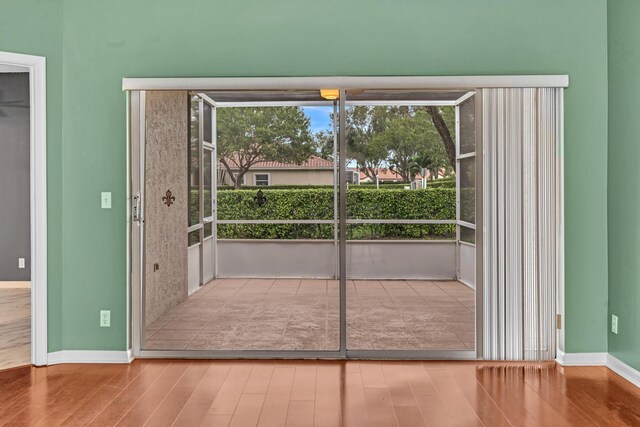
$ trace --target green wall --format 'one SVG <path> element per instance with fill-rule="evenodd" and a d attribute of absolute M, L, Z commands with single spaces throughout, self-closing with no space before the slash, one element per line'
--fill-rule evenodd
<path fill-rule="evenodd" d="M 406 0 L 393 2 L 386 0 L 279 0 L 243 2 L 196 0 L 187 2 L 139 0 L 133 1 L 64 0 L 62 33 L 63 85 L 62 147 L 55 143 L 48 157 L 53 168 L 61 171 L 62 196 L 50 199 L 51 210 L 61 212 L 62 241 L 60 246 L 62 265 L 62 289 L 52 289 L 52 304 L 61 304 L 61 330 L 51 336 L 51 349 L 124 349 L 126 285 L 125 232 L 125 96 L 121 91 L 121 77 L 216 76 L 533 74 L 568 73 L 571 81 L 565 97 L 566 247 L 566 352 L 606 351 L 607 283 L 607 187 L 601 172 L 607 156 L 607 31 L 606 0 Z M 23 20 L 31 8 L 22 2 L 0 5 L 0 15 L 17 14 Z M 112 309 L 112 328 L 98 328 L 98 311 L 103 307 Z M 113 210 L 100 210 L 99 192 L 113 191 Z M 20 35 L 26 30 L 8 18 L 8 31 Z M 19 46 L 23 51 L 42 52 L 42 44 Z M 2 40 L 0 46 L 8 51 L 18 49 Z M 60 25 L 53 22 L 41 24 L 46 28 Z"/>
<path fill-rule="evenodd" d="M 640 369 L 640 230 L 638 219 L 640 208 L 640 116 L 640 27 L 637 19 L 640 15 L 640 3 L 636 0 L 610 0 L 608 9 L 609 79 L 609 139 L 608 172 L 609 250 L 609 313 L 618 316 L 618 335 L 609 332 L 608 340 L 610 353 L 636 369 Z"/>
<path fill-rule="evenodd" d="M 62 6 L 61 1 L 39 0 L 1 0 L 0 5 L 0 50 L 46 57 L 47 77 L 47 158 L 48 238 L 48 321 L 49 351 L 62 350 L 62 297 L 63 293 L 62 280 L 62 202 L 61 172 L 62 160 Z"/>

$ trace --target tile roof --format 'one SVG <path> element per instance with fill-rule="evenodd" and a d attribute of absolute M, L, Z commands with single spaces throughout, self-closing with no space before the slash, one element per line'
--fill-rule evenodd
<path fill-rule="evenodd" d="M 381 168 L 376 170 L 379 182 L 386 181 L 403 181 L 402 177 L 395 171 L 388 168 Z M 367 175 L 361 171 L 360 174 L 360 179 L 363 180 L 367 179 Z M 423 177 L 418 173 L 415 178 L 420 179 Z M 429 172 L 428 175 L 429 177 Z"/>
<path fill-rule="evenodd" d="M 251 169 L 264 169 L 268 168 L 279 169 L 333 169 L 333 162 L 330 160 L 323 159 L 317 156 L 311 156 L 301 164 L 287 163 L 275 161 L 259 161 L 252 165 Z M 233 159 L 228 159 L 231 167 L 238 163 Z"/>

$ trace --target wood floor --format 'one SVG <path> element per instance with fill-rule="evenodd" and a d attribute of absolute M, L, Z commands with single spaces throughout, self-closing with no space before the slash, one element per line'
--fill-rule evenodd
<path fill-rule="evenodd" d="M 31 291 L 29 282 L 0 282 L 0 369 L 4 369 L 31 364 L 31 307 L 30 303 Z"/>
<path fill-rule="evenodd" d="M 535 365 L 473 362 L 247 361 L 197 361 L 137 360 L 129 365 L 59 365 L 41 368 L 23 368 L 0 372 L 0 424 L 10 426 L 28 425 L 101 426 L 200 426 L 447 426 L 640 426 L 640 390 L 604 367 L 558 367 L 552 363 Z"/>

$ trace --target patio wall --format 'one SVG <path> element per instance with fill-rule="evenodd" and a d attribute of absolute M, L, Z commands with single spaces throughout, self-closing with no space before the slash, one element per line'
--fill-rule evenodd
<path fill-rule="evenodd" d="M 466 244 L 460 244 L 459 250 L 460 260 L 460 275 L 459 280 L 465 284 L 475 289 L 475 285 L 476 280 L 475 276 L 476 272 L 476 250 L 475 246 L 470 245 Z"/>
<path fill-rule="evenodd" d="M 262 278 L 335 278 L 335 266 L 334 243 L 330 240 L 221 240 L 217 243 L 218 259 L 218 277 L 223 278 L 241 277 Z M 347 277 L 351 279 L 453 279 L 455 275 L 455 241 L 350 241 L 347 245 Z"/>

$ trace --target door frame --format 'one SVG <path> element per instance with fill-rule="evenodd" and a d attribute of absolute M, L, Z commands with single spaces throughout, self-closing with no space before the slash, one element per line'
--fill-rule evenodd
<path fill-rule="evenodd" d="M 321 88 L 337 88 L 340 92 L 340 101 L 346 101 L 346 91 L 352 89 L 473 90 L 478 94 L 483 88 L 548 87 L 568 87 L 569 80 L 568 75 L 535 75 L 507 76 L 403 76 L 376 77 L 370 76 L 284 77 L 204 78 L 123 78 L 123 91 L 140 94 L 143 99 L 145 91 L 164 90 L 206 91 L 225 90 L 317 90 Z M 134 332 L 133 352 L 135 356 L 149 357 L 206 358 L 310 358 L 343 359 L 355 358 L 370 359 L 482 359 L 483 344 L 482 321 L 483 288 L 482 283 L 483 263 L 476 263 L 476 350 L 437 351 L 409 350 L 346 350 L 346 264 L 344 259 L 346 240 L 341 239 L 340 252 L 340 349 L 321 351 L 158 351 L 141 350 L 140 331 Z M 340 227 L 343 231 L 346 227 L 345 205 L 346 200 L 345 153 L 346 148 L 344 132 L 339 133 L 340 165 Z M 141 278 L 133 273 L 129 287 L 134 295 L 133 318 L 140 318 L 140 302 L 144 300 L 142 293 Z M 476 242 L 476 259 L 482 259 L 482 221 L 477 225 L 481 231 Z M 141 135 L 135 131 L 130 133 L 130 147 L 135 147 L 141 143 L 134 140 Z M 345 118 L 345 102 L 339 102 L 340 112 L 339 117 Z M 559 293 L 564 287 L 564 277 L 560 276 L 558 281 Z M 482 140 L 482 132 L 477 132 L 475 137 Z M 340 119 L 340 129 L 345 129 L 345 123 Z M 476 148 L 477 155 L 482 146 L 481 141 Z M 481 176 L 482 168 L 476 171 L 476 177 Z M 480 129 L 480 121 L 476 121 L 476 130 Z M 135 230 L 135 223 L 128 231 Z M 126 118 L 131 121 L 134 114 Z M 144 107 L 138 107 L 142 112 Z"/>
<path fill-rule="evenodd" d="M 31 280 L 31 356 L 32 364 L 39 366 L 48 365 L 47 306 L 47 204 L 46 117 L 46 57 L 7 52 L 0 52 L 0 65 L 6 65 L 25 68 L 29 74 L 30 104 L 30 206 Z"/>

